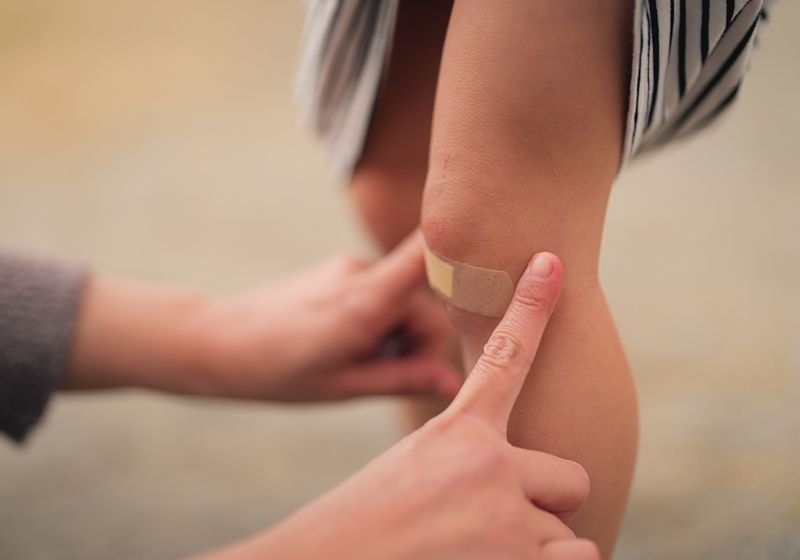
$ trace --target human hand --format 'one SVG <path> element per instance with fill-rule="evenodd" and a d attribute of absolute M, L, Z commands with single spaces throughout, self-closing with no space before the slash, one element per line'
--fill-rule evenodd
<path fill-rule="evenodd" d="M 461 384 L 461 377 L 443 361 L 437 329 L 425 312 L 424 268 L 420 235 L 414 234 L 389 255 L 372 266 L 349 256 L 336 258 L 254 293 L 210 303 L 198 312 L 191 323 L 192 345 L 196 350 L 195 368 L 187 382 L 188 392 L 217 396 L 293 401 L 327 400 L 378 394 L 431 394 L 452 398 Z"/>
<path fill-rule="evenodd" d="M 593 542 L 577 539 L 565 523 L 575 515 L 589 494 L 589 479 L 584 469 L 576 463 L 547 454 L 513 447 L 505 437 L 509 415 L 530 367 L 559 292 L 562 272 L 558 258 L 545 253 L 538 255 L 519 282 L 512 303 L 487 344 L 485 350 L 452 404 L 441 414 L 383 454 L 343 484 L 287 519 L 273 530 L 208 558 L 219 560 L 272 557 L 302 560 L 315 558 L 405 560 L 483 560 L 487 559 L 530 560 L 598 560 L 599 554 Z"/>

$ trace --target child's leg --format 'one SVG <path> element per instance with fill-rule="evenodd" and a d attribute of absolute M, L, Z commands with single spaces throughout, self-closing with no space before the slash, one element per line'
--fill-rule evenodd
<path fill-rule="evenodd" d="M 628 85 L 632 9 L 631 0 L 532 2 L 497 0 L 488 8 L 484 0 L 455 0 L 439 73 L 428 175 L 424 195 L 422 228 L 432 249 L 454 260 L 508 271 L 515 281 L 532 254 L 543 249 L 555 252 L 564 262 L 565 282 L 563 293 L 509 427 L 513 444 L 543 450 L 582 462 L 592 478 L 592 495 L 573 525 L 578 534 L 596 540 L 606 557 L 610 556 L 623 514 L 635 460 L 637 429 L 635 395 L 622 349 L 598 281 L 597 266 L 605 209 L 621 155 Z M 468 368 L 475 361 L 497 321 L 451 309 Z"/>
<path fill-rule="evenodd" d="M 402 2 L 399 10 L 392 55 L 386 82 L 373 114 L 364 151 L 351 180 L 350 191 L 355 206 L 367 228 L 382 250 L 387 252 L 419 225 L 421 199 L 426 174 L 433 106 L 440 59 L 450 11 L 450 1 L 431 2 Z M 442 409 L 442 403 L 433 399 L 416 399 L 408 403 L 411 427 L 416 428 Z M 443 316 L 443 337 L 448 338 L 455 359 L 458 353 L 454 332 Z M 431 298 L 431 313 L 444 314 L 439 303 Z"/>

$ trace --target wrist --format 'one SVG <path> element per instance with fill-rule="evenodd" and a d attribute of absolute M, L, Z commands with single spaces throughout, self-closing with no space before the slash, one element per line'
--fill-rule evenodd
<path fill-rule="evenodd" d="M 195 364 L 187 328 L 191 316 L 205 304 L 205 298 L 186 290 L 92 277 L 88 283 L 81 307 L 64 387 L 74 389 L 89 389 L 127 387 L 137 387 L 167 391 L 181 392 Z"/>
<path fill-rule="evenodd" d="M 162 294 L 164 299 L 160 302 L 163 307 L 160 324 L 154 327 L 153 354 L 157 362 L 152 371 L 159 373 L 140 379 L 146 384 L 145 388 L 172 393 L 188 395 L 211 395 L 209 378 L 211 346 L 212 339 L 198 328 L 199 324 L 198 318 L 204 316 L 213 303 L 208 297 L 189 290 L 170 290 Z"/>
<path fill-rule="evenodd" d="M 175 378 L 176 386 L 174 392 L 195 396 L 223 396 L 225 372 L 230 369 L 228 356 L 232 353 L 228 350 L 229 342 L 223 303 L 213 298 L 198 298 L 193 301 L 187 301 L 184 311 L 177 318 L 174 326 L 176 338 L 175 346 L 178 352 L 178 365 Z"/>

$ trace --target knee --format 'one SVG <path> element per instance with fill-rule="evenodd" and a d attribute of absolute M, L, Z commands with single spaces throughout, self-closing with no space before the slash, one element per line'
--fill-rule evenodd
<path fill-rule="evenodd" d="M 424 190 L 420 224 L 423 235 L 428 245 L 435 251 L 451 259 L 489 268 L 505 268 L 517 259 L 505 248 L 507 236 L 513 228 L 517 235 L 524 232 L 510 224 L 508 212 L 503 207 L 506 201 L 496 185 L 490 185 L 488 181 L 476 175 L 460 171 L 456 176 L 436 177 L 429 173 Z"/>
<path fill-rule="evenodd" d="M 550 251 L 558 255 L 564 265 L 564 288 L 566 292 L 598 287 L 598 264 L 602 225 L 602 206 L 595 212 L 586 212 L 584 206 L 570 203 L 563 195 L 546 186 L 528 185 L 528 190 L 498 182 L 492 183 L 484 178 L 464 178 L 462 174 L 458 181 L 451 177 L 426 184 L 421 219 L 421 228 L 428 246 L 436 252 L 450 259 L 482 267 L 506 271 L 515 283 L 533 255 L 541 251 Z"/>
<path fill-rule="evenodd" d="M 424 171 L 408 171 L 402 172 L 392 168 L 362 165 L 357 168 L 350 182 L 349 195 L 357 214 L 366 228 L 384 251 L 389 251 L 399 243 L 419 225 L 420 208 L 424 178 Z"/>

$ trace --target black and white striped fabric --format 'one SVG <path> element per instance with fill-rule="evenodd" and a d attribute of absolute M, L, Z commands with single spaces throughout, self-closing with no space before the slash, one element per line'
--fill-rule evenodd
<path fill-rule="evenodd" d="M 714 121 L 729 107 L 739 93 L 760 28 L 767 20 L 774 0 L 640 0 L 637 4 L 631 83 L 625 150 L 625 160 L 645 151 L 698 131 Z"/>
<path fill-rule="evenodd" d="M 633 55 L 623 165 L 637 155 L 706 127 L 728 108 L 737 96 L 761 28 L 768 19 L 774 0 L 636 0 L 633 30 Z M 298 74 L 297 100 L 304 118 L 329 145 L 336 174 L 348 176 L 361 154 L 374 104 L 386 70 L 400 0 L 306 0 L 308 7 L 304 49 Z"/>

